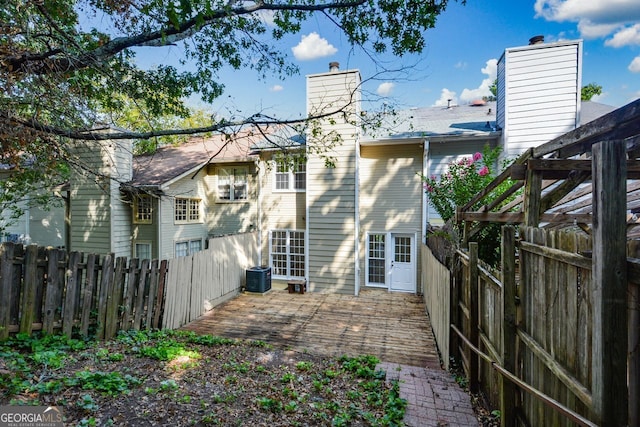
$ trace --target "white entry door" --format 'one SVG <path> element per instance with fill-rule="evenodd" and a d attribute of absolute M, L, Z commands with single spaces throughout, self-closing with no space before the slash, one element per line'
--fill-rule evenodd
<path fill-rule="evenodd" d="M 390 291 L 416 292 L 416 284 L 415 239 L 413 235 L 409 234 L 392 234 L 391 263 L 391 269 L 390 274 L 391 276 Z"/>

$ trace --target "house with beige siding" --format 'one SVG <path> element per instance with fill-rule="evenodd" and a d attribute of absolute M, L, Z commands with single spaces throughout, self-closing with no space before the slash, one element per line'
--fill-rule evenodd
<path fill-rule="evenodd" d="M 257 205 L 258 191 L 256 157 L 249 154 L 249 140 L 247 136 L 238 136 L 231 144 L 223 137 L 194 137 L 187 143 L 176 147 L 170 146 L 160 148 L 154 153 L 133 157 L 133 178 L 120 188 L 129 205 L 129 215 L 131 219 L 131 256 L 139 258 L 155 258 L 166 259 L 189 255 L 204 249 L 208 237 L 252 231 L 257 228 Z"/>
<path fill-rule="evenodd" d="M 271 266 L 274 281 L 304 280 L 308 291 L 357 294 L 365 287 L 404 292 L 421 292 L 420 250 L 428 225 L 441 222 L 423 189 L 420 175 L 440 176 L 452 162 L 482 151 L 485 146 L 501 146 L 510 157 L 613 110 L 601 104 L 580 101 L 582 41 L 568 41 L 507 49 L 498 64 L 498 101 L 411 109 L 381 116 L 384 127 L 363 129 L 362 122 L 373 114 L 362 109 L 360 71 L 339 69 L 338 63 L 332 63 L 328 72 L 307 76 L 307 115 L 322 117 L 308 125 L 306 134 L 288 133 L 286 128 L 271 129 L 268 137 L 259 139 L 249 133 L 233 139 L 193 137 L 189 143 L 175 147 L 163 147 L 150 155 L 132 156 L 129 142 L 105 144 L 99 156 L 78 152 L 94 160 L 103 177 L 113 177 L 117 180 L 84 178 L 70 184 L 71 206 L 71 250 L 111 252 L 141 258 L 173 258 L 204 249 L 208 236 L 257 231 L 261 265 Z"/>
<path fill-rule="evenodd" d="M 500 132 L 495 130 L 494 114 L 486 112 L 495 106 L 415 110 L 401 114 L 399 122 L 392 131 L 379 135 L 369 135 L 362 132 L 360 120 L 367 115 L 362 112 L 360 94 L 361 77 L 358 70 L 339 70 L 334 62 L 329 72 L 307 76 L 307 110 L 309 116 L 324 116 L 312 126 L 316 131 L 286 145 L 286 151 L 306 153 L 306 164 L 295 162 L 284 168 L 278 164 L 278 155 L 282 150 L 282 144 L 264 141 L 253 148 L 260 154 L 260 191 L 258 209 L 262 264 L 271 266 L 274 280 L 306 280 L 308 291 L 356 294 L 364 287 L 384 288 L 390 291 L 418 292 L 420 245 L 424 238 L 428 204 L 423 191 L 420 174 L 441 170 L 441 162 L 481 150 L 485 144 L 497 145 Z M 334 160 L 330 166 L 325 163 L 327 155 Z M 327 140 L 333 141 L 338 137 L 338 145 L 327 144 Z"/>
<path fill-rule="evenodd" d="M 357 294 L 364 287 L 384 288 L 390 291 L 420 292 L 420 247 L 425 238 L 427 225 L 441 223 L 422 188 L 420 174 L 439 177 L 450 163 L 483 151 L 485 146 L 501 146 L 506 156 L 514 156 L 614 109 L 597 103 L 580 101 L 582 42 L 578 40 L 547 44 L 541 43 L 506 50 L 498 66 L 499 91 L 497 102 L 477 101 L 467 105 L 420 108 L 395 113 L 389 119 L 390 126 L 363 132 L 360 125 L 367 112 L 362 111 L 360 99 L 361 76 L 358 70 L 341 70 L 332 62 L 329 72 L 307 76 L 307 114 L 323 116 L 297 148 L 307 152 L 306 187 L 279 192 L 272 183 L 278 179 L 276 167 L 261 167 L 262 172 L 258 211 L 262 246 L 262 263 L 272 266 L 273 278 L 283 280 L 304 279 L 309 291 Z M 338 136 L 341 143 L 327 150 L 335 160 L 333 167 L 327 167 L 322 157 L 315 154 L 324 142 L 317 139 L 321 135 Z M 256 146 L 262 163 L 268 163 L 273 155 L 268 145 Z"/>

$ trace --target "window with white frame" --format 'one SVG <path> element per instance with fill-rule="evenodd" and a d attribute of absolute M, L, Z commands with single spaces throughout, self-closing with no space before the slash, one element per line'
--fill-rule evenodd
<path fill-rule="evenodd" d="M 151 244 L 149 243 L 136 243 L 134 248 L 135 252 L 134 254 L 134 258 L 143 259 L 151 259 Z"/>
<path fill-rule="evenodd" d="M 304 159 L 280 159 L 275 161 L 274 176 L 274 191 L 304 191 L 306 188 L 306 163 Z"/>
<path fill-rule="evenodd" d="M 191 255 L 202 250 L 202 239 L 192 239 L 194 240 L 181 241 L 175 243 L 175 257 L 179 257 Z"/>
<path fill-rule="evenodd" d="M 136 195 L 134 201 L 134 223 L 139 224 L 152 224 L 152 197 L 149 195 Z"/>
<path fill-rule="evenodd" d="M 218 171 L 218 199 L 231 201 L 246 200 L 248 196 L 247 183 L 247 168 L 243 167 L 238 168 L 220 168 Z"/>
<path fill-rule="evenodd" d="M 367 259 L 368 263 L 367 272 L 367 282 L 370 284 L 379 284 L 384 285 L 386 273 L 385 270 L 385 234 L 368 234 Z"/>
<path fill-rule="evenodd" d="M 201 199 L 189 198 L 175 198 L 175 202 L 174 219 L 176 223 L 196 223 L 201 222 L 200 207 Z"/>
<path fill-rule="evenodd" d="M 292 230 L 272 230 L 270 236 L 270 256 L 272 272 L 274 276 L 289 278 L 303 278 L 305 271 L 305 246 L 304 231 Z"/>

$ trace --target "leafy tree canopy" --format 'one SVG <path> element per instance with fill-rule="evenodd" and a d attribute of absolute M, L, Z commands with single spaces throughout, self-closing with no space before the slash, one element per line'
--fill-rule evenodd
<path fill-rule="evenodd" d="M 342 31 L 350 42 L 380 53 L 390 50 L 396 55 L 421 51 L 425 44 L 423 31 L 434 26 L 438 15 L 445 9 L 448 1 L 378 0 L 337 0 L 333 1 L 295 0 L 252 1 L 188 0 L 171 1 L 161 0 L 69 0 L 3 2 L 0 15 L 0 80 L 4 90 L 0 103 L 0 113 L 4 131 L 10 133 L 34 131 L 80 139 L 88 137 L 86 130 L 96 123 L 96 111 L 119 111 L 127 99 L 133 100 L 150 116 L 172 115 L 188 116 L 184 100 L 194 93 L 200 94 L 205 102 L 211 102 L 223 94 L 224 84 L 216 76 L 223 67 L 254 69 L 260 77 L 269 74 L 284 76 L 294 74 L 297 70 L 284 53 L 273 48 L 271 41 L 299 31 L 302 22 L 314 14 L 324 14 Z M 169 64 L 145 71 L 136 66 L 134 47 L 167 47 L 181 42 L 186 60 L 195 65 L 195 69 L 179 69 Z M 95 28 L 84 29 L 79 16 L 88 17 L 90 22 L 108 23 L 109 32 Z"/>
<path fill-rule="evenodd" d="M 197 121 L 195 127 L 176 129 L 174 122 L 153 119 L 172 116 L 185 118 L 191 114 L 184 100 L 197 93 L 206 102 L 212 102 L 223 94 L 224 82 L 219 80 L 219 72 L 225 67 L 253 69 L 259 78 L 269 75 L 285 77 L 296 73 L 297 69 L 284 52 L 277 50 L 272 41 L 300 31 L 302 23 L 314 15 L 321 15 L 334 24 L 350 43 L 360 46 L 372 54 L 390 52 L 396 55 L 421 52 L 425 45 L 424 30 L 434 27 L 437 17 L 447 8 L 447 0 L 78 0 L 14 0 L 0 2 L 0 145 L 0 164 L 12 165 L 17 174 L 26 161 L 48 176 L 50 184 L 65 179 L 59 165 L 67 158 L 69 141 L 75 139 L 148 139 L 160 136 L 222 131 L 232 124 L 224 120 Z M 160 48 L 177 45 L 184 51 L 184 66 L 162 65 L 152 69 L 141 69 L 135 63 L 135 48 Z M 129 110 L 131 102 L 146 120 L 147 126 L 137 126 L 132 132 L 100 133 L 94 131 L 96 123 L 105 122 L 116 113 Z M 255 124 L 279 121 L 255 113 L 235 124 Z"/>
<path fill-rule="evenodd" d="M 602 93 L 602 86 L 595 83 L 590 83 L 582 87 L 581 92 L 581 100 L 583 101 L 587 101 L 591 100 L 594 96 L 599 95 Z"/>

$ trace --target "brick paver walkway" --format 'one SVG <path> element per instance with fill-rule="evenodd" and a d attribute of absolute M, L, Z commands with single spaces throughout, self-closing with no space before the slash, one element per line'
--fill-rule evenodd
<path fill-rule="evenodd" d="M 400 397 L 407 399 L 408 403 L 404 420 L 408 427 L 443 427 L 447 426 L 478 427 L 478 422 L 471 405 L 469 395 L 460 388 L 451 375 L 442 370 L 418 367 L 382 362 L 377 367 L 387 372 L 387 381 L 400 380 Z"/>

